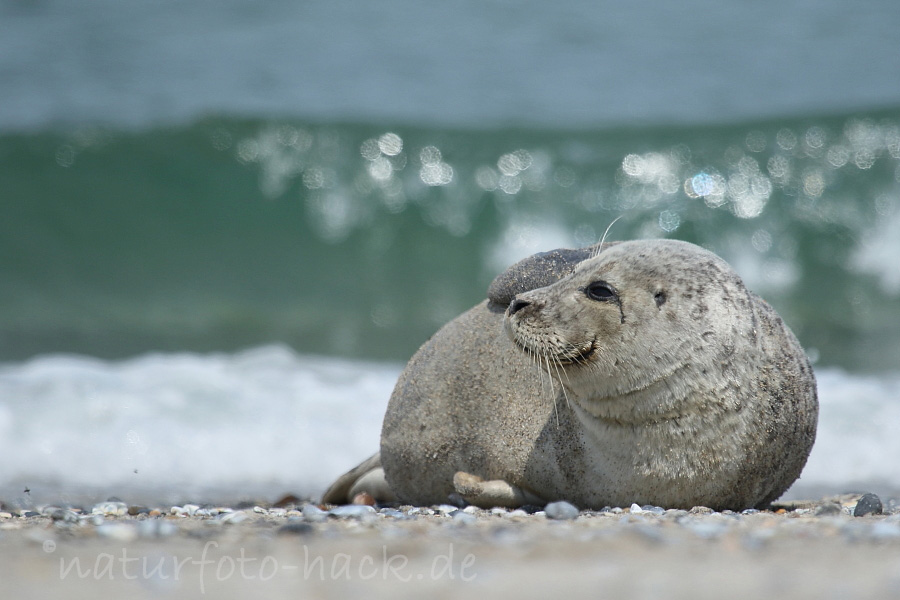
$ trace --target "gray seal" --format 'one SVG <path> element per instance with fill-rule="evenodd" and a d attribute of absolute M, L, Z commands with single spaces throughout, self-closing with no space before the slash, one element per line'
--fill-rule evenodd
<path fill-rule="evenodd" d="M 747 289 L 725 260 L 695 245 L 671 240 L 642 240 L 536 255 L 513 266 L 493 282 L 487 299 L 446 325 L 418 350 L 399 378 L 384 418 L 380 453 L 341 478 L 325 493 L 324 502 L 343 503 L 361 490 L 381 498 L 421 505 L 444 503 L 453 493 L 478 506 L 518 506 L 564 499 L 582 508 L 652 504 L 669 508 L 706 507 L 735 510 L 769 505 L 799 476 L 815 439 L 818 408 L 814 376 L 801 346 L 773 308 Z"/>

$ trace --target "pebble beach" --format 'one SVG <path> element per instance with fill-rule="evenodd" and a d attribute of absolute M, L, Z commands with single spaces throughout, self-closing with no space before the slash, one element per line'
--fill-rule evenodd
<path fill-rule="evenodd" d="M 636 505 L 583 512 L 565 502 L 514 510 L 443 505 L 427 507 L 354 505 L 334 507 L 288 498 L 273 504 L 249 504 L 230 507 L 199 504 L 158 507 L 134 506 L 115 498 L 87 507 L 38 506 L 0 512 L 0 579 L 7 598 L 245 598 L 255 593 L 267 598 L 449 598 L 453 597 L 672 598 L 769 598 L 890 598 L 900 596 L 900 507 L 894 500 L 855 494 L 779 504 L 766 511 L 716 512 L 702 506 L 683 511 Z"/>

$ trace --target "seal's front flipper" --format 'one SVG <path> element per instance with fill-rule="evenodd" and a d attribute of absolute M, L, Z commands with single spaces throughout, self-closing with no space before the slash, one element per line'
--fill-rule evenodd
<path fill-rule="evenodd" d="M 515 508 L 527 505 L 535 505 L 542 506 L 547 503 L 541 498 L 526 490 L 502 480 L 492 480 L 486 481 L 479 477 L 459 470 L 454 476 L 453 481 L 455 491 L 469 503 L 482 508 L 500 507 Z"/>
<path fill-rule="evenodd" d="M 365 492 L 371 495 L 377 502 L 393 502 L 398 499 L 386 482 L 379 452 L 338 478 L 328 489 L 323 496 L 322 502 L 329 504 L 349 504 L 357 494 Z"/>

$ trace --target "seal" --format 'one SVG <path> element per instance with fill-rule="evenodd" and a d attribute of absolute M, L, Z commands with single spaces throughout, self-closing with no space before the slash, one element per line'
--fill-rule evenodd
<path fill-rule="evenodd" d="M 322 500 L 346 503 L 348 490 L 360 491 L 365 480 L 373 483 L 373 496 L 417 504 L 444 503 L 453 493 L 478 506 L 518 506 L 564 499 L 582 508 L 652 504 L 669 508 L 688 508 L 701 505 L 720 510 L 766 506 L 780 496 L 800 474 L 814 442 L 818 411 L 814 374 L 798 341 L 771 307 L 747 288 L 723 259 L 693 244 L 671 240 L 641 240 L 536 255 L 512 267 L 493 282 L 486 300 L 446 325 L 413 356 L 394 389 L 383 424 L 380 453 L 334 484 Z"/>

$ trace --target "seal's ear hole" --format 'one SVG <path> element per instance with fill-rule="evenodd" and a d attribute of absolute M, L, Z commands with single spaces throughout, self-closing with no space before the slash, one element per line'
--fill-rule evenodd
<path fill-rule="evenodd" d="M 614 302 L 618 300 L 617 292 L 607 283 L 603 281 L 595 281 L 587 286 L 585 289 L 585 293 L 590 299 L 598 301 L 610 301 Z"/>
<path fill-rule="evenodd" d="M 667 294 L 663 291 L 657 291 L 654 296 L 654 299 L 657 306 L 659 309 L 665 303 L 667 299 Z"/>

